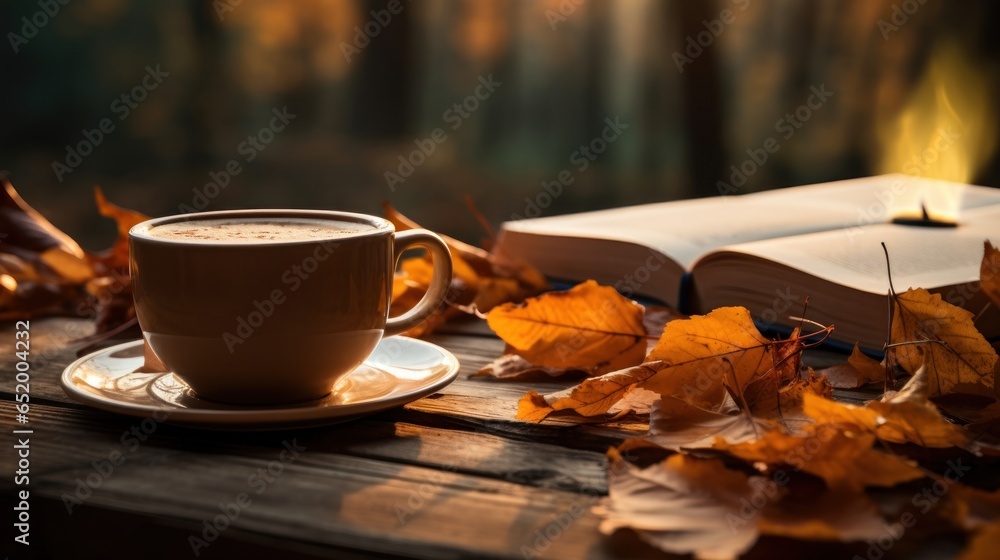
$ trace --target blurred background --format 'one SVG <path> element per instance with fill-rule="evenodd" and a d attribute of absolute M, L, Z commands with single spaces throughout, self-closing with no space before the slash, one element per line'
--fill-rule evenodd
<path fill-rule="evenodd" d="M 115 226 L 97 215 L 92 188 L 100 184 L 113 202 L 156 216 L 188 211 L 254 207 L 291 207 L 341 209 L 379 214 L 382 199 L 431 228 L 477 243 L 483 232 L 462 201 L 467 194 L 494 225 L 508 219 L 674 199 L 740 193 L 900 170 L 1000 187 L 995 104 L 1000 67 L 999 2 L 928 0 L 544 0 L 7 0 L 0 8 L 4 88 L 0 88 L 0 165 L 27 201 L 90 250 L 108 246 Z M 542 184 L 560 179 L 565 188 L 548 198 Z M 759 160 L 769 138 L 780 148 Z"/>

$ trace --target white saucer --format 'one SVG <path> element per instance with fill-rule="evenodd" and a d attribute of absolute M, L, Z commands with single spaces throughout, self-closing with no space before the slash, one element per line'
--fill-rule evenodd
<path fill-rule="evenodd" d="M 397 407 L 438 391 L 456 378 L 459 370 L 458 360 L 448 350 L 424 341 L 397 336 L 382 340 L 364 364 L 340 380 L 329 395 L 321 399 L 287 405 L 265 406 L 244 406 L 219 403 L 201 398 L 173 373 L 143 373 L 143 342 L 139 340 L 110 347 L 82 357 L 67 367 L 61 378 L 62 386 L 69 396 L 83 403 L 106 411 L 144 418 L 150 417 L 174 424 L 224 430 L 261 430 L 330 424 Z"/>

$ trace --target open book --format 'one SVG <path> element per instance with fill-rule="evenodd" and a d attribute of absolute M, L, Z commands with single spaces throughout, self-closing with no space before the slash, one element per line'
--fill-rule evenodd
<path fill-rule="evenodd" d="M 879 350 L 886 340 L 888 277 L 881 241 L 889 248 L 894 288 L 923 287 L 978 314 L 987 303 L 977 284 L 985 239 L 1000 244 L 1000 189 L 958 184 L 900 175 L 886 175 L 741 195 L 651 204 L 600 211 L 505 222 L 494 251 L 530 262 L 551 278 L 570 280 L 592 279 L 613 286 L 626 295 L 649 296 L 688 313 L 703 313 L 720 306 L 739 305 L 747 307 L 758 323 L 790 327 L 799 323 L 789 317 L 801 315 L 808 296 L 808 319 L 835 326 L 834 340 Z M 892 223 L 896 217 L 919 217 L 924 207 L 933 219 L 958 221 L 957 228 L 919 227 Z M 1000 334 L 1000 313 L 990 312 L 976 322 L 986 336 Z"/>

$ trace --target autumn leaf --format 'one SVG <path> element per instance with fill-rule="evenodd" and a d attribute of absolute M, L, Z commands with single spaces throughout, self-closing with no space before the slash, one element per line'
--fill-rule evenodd
<path fill-rule="evenodd" d="M 539 422 L 555 411 L 570 410 L 582 416 L 590 417 L 605 414 L 615 404 L 624 397 L 625 393 L 637 384 L 652 377 L 666 367 L 664 361 L 650 362 L 588 379 L 577 386 L 544 396 L 530 390 L 519 402 L 516 419 Z"/>
<path fill-rule="evenodd" d="M 636 531 L 643 540 L 663 551 L 676 554 L 692 554 L 697 558 L 716 559 L 737 557 L 748 551 L 762 534 L 820 541 L 858 541 L 878 538 L 884 534 L 884 521 L 874 503 L 862 494 L 798 488 L 793 492 L 771 480 L 730 469 L 719 459 L 701 459 L 681 454 L 672 455 L 662 462 L 640 469 L 625 462 L 616 451 L 609 453 L 609 497 L 594 511 L 603 518 L 599 530 L 608 535 L 624 527 Z"/>
<path fill-rule="evenodd" d="M 487 251 L 442 234 L 437 234 L 443 239 L 450 249 L 453 260 L 459 259 L 468 265 L 478 275 L 492 275 L 491 255 Z M 396 231 L 404 231 L 412 229 L 423 229 L 420 225 L 399 212 L 386 201 L 382 201 L 386 219 L 393 223 Z"/>
<path fill-rule="evenodd" d="M 893 347 L 890 354 L 906 372 L 913 374 L 922 366 L 926 367 L 930 397 L 953 393 L 964 393 L 994 396 L 994 372 L 998 359 L 996 352 L 974 325 L 972 313 L 943 301 L 940 294 L 933 294 L 923 289 L 911 289 L 895 296 L 891 339 L 893 343 L 929 341 Z"/>
<path fill-rule="evenodd" d="M 547 293 L 519 304 L 505 304 L 494 308 L 486 317 L 489 327 L 517 353 L 532 363 L 543 367 L 581 369 L 598 373 L 613 371 L 636 365 L 642 361 L 646 348 L 646 332 L 642 322 L 643 308 L 618 294 L 613 288 L 601 286 L 592 281 L 587 281 L 567 291 Z"/>
<path fill-rule="evenodd" d="M 0 193 L 0 231 L 7 234 L 0 244 L 0 252 L 13 255 L 21 262 L 35 267 L 34 272 L 45 282 L 72 284 L 81 283 L 93 277 L 93 270 L 87 262 L 83 251 L 75 241 L 53 225 L 23 200 L 6 177 L 0 177 L 3 189 Z"/>
<path fill-rule="evenodd" d="M 936 406 L 927 399 L 927 384 L 923 368 L 896 394 L 887 396 L 881 401 L 873 401 L 862 407 L 837 402 L 814 395 L 806 396 L 803 406 L 805 413 L 819 424 L 851 426 L 875 435 L 881 440 L 892 443 L 911 443 L 930 448 L 965 447 L 970 439 L 965 430 L 942 417 Z"/>
<path fill-rule="evenodd" d="M 659 341 L 646 359 L 651 362 L 663 362 L 656 375 L 642 380 L 642 387 L 664 395 L 674 395 L 703 407 L 718 407 L 724 400 L 726 382 L 739 393 L 755 378 L 773 370 L 775 363 L 774 342 L 759 334 L 748 311 L 741 307 L 723 307 L 704 315 L 668 323 Z"/>
<path fill-rule="evenodd" d="M 610 534 L 622 528 L 630 528 L 638 532 L 642 539 L 661 550 L 676 554 L 694 554 L 699 558 L 734 558 L 750 549 L 759 536 L 754 523 L 734 523 L 733 518 L 742 521 L 739 511 L 741 500 L 748 500 L 755 491 L 747 475 L 727 468 L 718 459 L 699 459 L 683 455 L 674 455 L 643 470 L 627 463 L 612 450 L 609 468 L 609 497 L 596 511 L 603 519 L 600 526 L 601 533 Z"/>
<path fill-rule="evenodd" d="M 981 264 L 980 275 L 980 281 L 982 289 L 992 302 L 994 306 L 1000 307 L 1000 251 L 987 240 L 984 243 L 984 256 Z"/>
<path fill-rule="evenodd" d="M 856 344 L 847 362 L 823 369 L 820 373 L 825 376 L 832 386 L 839 389 L 855 389 L 870 383 L 884 382 L 886 370 L 884 365 L 865 355 Z"/>
<path fill-rule="evenodd" d="M 115 270 L 127 270 L 129 263 L 128 231 L 134 226 L 150 218 L 145 215 L 119 206 L 109 202 L 100 188 L 95 186 L 95 198 L 99 213 L 103 216 L 115 220 L 118 235 L 114 244 L 109 250 L 88 256 L 98 270 L 99 274 L 106 275 Z"/>
<path fill-rule="evenodd" d="M 769 421 L 756 419 L 739 412 L 734 405 L 726 412 L 711 411 L 696 406 L 676 397 L 663 396 L 651 406 L 649 435 L 627 440 L 617 449 L 622 452 L 649 445 L 669 450 L 678 451 L 682 449 L 701 449 L 713 447 L 716 437 L 722 438 L 729 443 L 738 443 L 756 440 L 761 433 L 773 428 L 774 424 Z"/>
<path fill-rule="evenodd" d="M 536 366 L 521 356 L 510 351 L 509 346 L 503 355 L 489 363 L 478 371 L 476 376 L 505 380 L 527 380 L 550 379 L 567 375 L 586 375 L 582 370 L 551 368 Z"/>
<path fill-rule="evenodd" d="M 803 540 L 852 541 L 864 541 L 885 536 L 885 522 L 874 502 L 864 494 L 829 490 L 810 495 L 800 492 L 788 493 L 796 499 L 784 499 L 769 504 L 759 517 L 757 523 L 760 533 Z"/>
<path fill-rule="evenodd" d="M 828 425 L 820 425 L 809 433 L 798 435 L 790 435 L 778 430 L 768 431 L 755 441 L 731 444 L 720 438 L 716 440 L 714 448 L 748 462 L 759 462 L 771 465 L 788 465 L 823 479 L 831 489 L 860 491 L 869 486 L 890 487 L 894 485 L 923 477 L 923 471 L 900 457 L 874 450 L 875 435 L 842 431 Z"/>
<path fill-rule="evenodd" d="M 749 381 L 775 371 L 774 355 L 780 353 L 780 348 L 795 341 L 770 341 L 757 331 L 747 309 L 732 307 L 717 309 L 706 315 L 671 321 L 667 324 L 659 341 L 645 363 L 585 380 L 578 386 L 545 396 L 529 393 L 519 402 L 518 419 L 539 421 L 555 411 L 571 410 L 582 416 L 596 416 L 605 413 L 634 386 L 666 396 L 673 396 L 707 409 L 718 410 L 727 399 L 726 384 L 740 394 Z"/>

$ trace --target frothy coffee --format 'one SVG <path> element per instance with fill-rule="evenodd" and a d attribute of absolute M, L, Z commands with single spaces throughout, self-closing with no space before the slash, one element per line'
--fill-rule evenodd
<path fill-rule="evenodd" d="M 155 226 L 146 231 L 148 235 L 155 238 L 196 242 L 246 244 L 252 243 L 327 240 L 349 234 L 375 229 L 374 227 L 359 223 L 298 218 L 248 218 L 236 219 L 199 220 L 169 223 Z"/>

